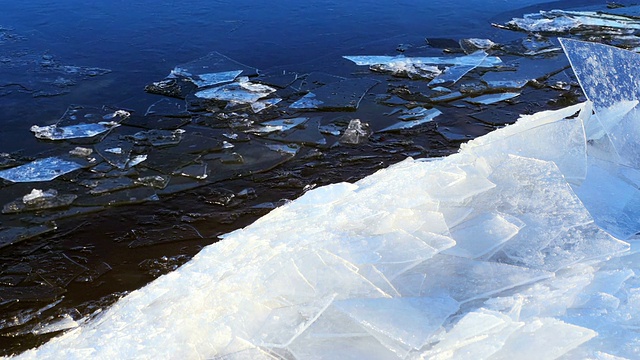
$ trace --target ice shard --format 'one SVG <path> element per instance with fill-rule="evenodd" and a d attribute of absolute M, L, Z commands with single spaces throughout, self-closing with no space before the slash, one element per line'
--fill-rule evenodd
<path fill-rule="evenodd" d="M 428 109 L 430 110 L 422 109 L 425 110 L 417 114 L 412 114 L 408 117 L 406 114 L 399 117 L 402 120 L 406 120 L 394 124 L 380 130 L 381 132 L 388 131 L 406 129 L 412 128 L 423 124 L 432 121 L 436 117 L 442 114 L 441 110 L 435 109 Z"/>
<path fill-rule="evenodd" d="M 168 78 L 172 78 L 180 76 L 188 78 L 199 87 L 206 87 L 234 81 L 239 75 L 248 76 L 257 75 L 258 70 L 240 63 L 218 52 L 211 52 L 208 55 L 185 64 L 177 65 L 171 72 Z"/>

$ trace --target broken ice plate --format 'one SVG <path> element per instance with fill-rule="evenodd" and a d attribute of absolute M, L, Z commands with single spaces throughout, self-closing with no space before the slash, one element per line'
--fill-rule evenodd
<path fill-rule="evenodd" d="M 439 109 L 431 109 L 426 111 L 419 117 L 411 117 L 415 120 L 402 121 L 387 127 L 381 130 L 381 132 L 388 131 L 406 129 L 412 128 L 417 126 L 431 121 L 442 113 Z"/>
<path fill-rule="evenodd" d="M 250 132 L 261 133 L 261 134 L 273 132 L 278 131 L 286 131 L 302 124 L 306 122 L 310 118 L 302 117 L 296 117 L 298 118 L 284 119 L 280 119 L 263 122 L 262 121 L 261 126 L 248 131 Z"/>
<path fill-rule="evenodd" d="M 327 84 L 308 93 L 297 101 L 290 105 L 290 108 L 331 111 L 337 110 L 348 111 L 355 111 L 358 107 L 361 100 L 368 91 L 379 83 L 377 80 L 363 78 L 365 79 L 351 79 L 343 80 Z"/>
<path fill-rule="evenodd" d="M 77 195 L 69 194 L 60 194 L 54 189 L 49 189 L 45 191 L 34 189 L 30 193 L 5 205 L 3 208 L 2 213 L 16 213 L 28 211 L 57 208 L 70 205 L 77 197 Z"/>
<path fill-rule="evenodd" d="M 418 64 L 446 65 L 463 66 L 476 66 L 478 63 L 478 55 L 475 53 L 470 55 L 458 57 L 405 57 L 401 55 L 397 56 L 344 56 L 342 57 L 353 62 L 357 65 L 366 66 L 381 64 L 392 64 L 400 62 L 408 62 Z M 486 57 L 485 57 L 480 66 L 485 67 L 491 67 L 503 63 L 499 57 L 490 56 L 486 56 L 486 53 L 480 51 L 480 53 L 484 53 Z"/>
<path fill-rule="evenodd" d="M 506 92 L 507 93 L 493 94 L 487 94 L 475 97 L 467 98 L 464 100 L 470 103 L 487 105 L 514 98 L 520 95 L 520 93 Z"/>
<path fill-rule="evenodd" d="M 482 66 L 486 61 L 489 63 L 488 67 L 492 66 L 491 65 L 491 60 L 487 61 L 488 54 L 483 51 L 478 51 L 466 56 L 468 64 L 462 65 L 456 65 L 448 68 L 442 73 L 429 82 L 429 85 L 433 85 L 451 82 L 454 83 L 461 79 L 465 75 L 472 70 L 479 66 Z"/>
<path fill-rule="evenodd" d="M 172 78 L 178 76 L 186 77 L 193 81 L 198 87 L 210 86 L 226 82 L 232 82 L 238 75 L 249 76 L 253 76 L 258 74 L 258 70 L 238 62 L 218 52 L 211 52 L 208 55 L 185 64 L 177 65 L 171 72 L 168 78 Z"/>
<path fill-rule="evenodd" d="M 253 103 L 263 98 L 276 91 L 276 89 L 265 85 L 252 83 L 248 81 L 241 81 L 195 92 L 195 96 L 202 99 L 211 99 L 239 103 L 244 104 L 249 103 Z"/>
<path fill-rule="evenodd" d="M 47 158 L 39 159 L 29 163 L 0 171 L 0 178 L 14 182 L 30 182 L 49 181 L 54 179 L 57 177 L 81 168 L 84 166 L 76 162 L 67 160 L 57 157 L 49 157 Z"/>
<path fill-rule="evenodd" d="M 82 124 L 59 127 L 56 125 L 43 126 L 33 125 L 30 129 L 38 139 L 61 140 L 79 138 L 89 138 L 105 132 L 115 127 L 120 126 L 116 123 L 110 122 L 100 122 L 98 123 Z"/>
<path fill-rule="evenodd" d="M 192 75 L 185 72 L 181 69 L 177 68 L 172 71 L 172 75 L 184 75 L 188 77 L 190 76 L 192 81 L 199 87 L 205 87 L 234 81 L 242 72 L 242 70 L 237 70 L 225 72 L 215 73 L 208 73 L 197 75 Z"/>

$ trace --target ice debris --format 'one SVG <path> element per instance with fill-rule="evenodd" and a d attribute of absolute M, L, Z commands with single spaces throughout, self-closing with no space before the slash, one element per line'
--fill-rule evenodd
<path fill-rule="evenodd" d="M 416 160 L 409 158 L 354 183 L 339 183 L 312 189 L 294 201 L 288 202 L 246 227 L 225 235 L 222 241 L 207 247 L 182 267 L 127 295 L 96 318 L 18 358 L 155 357 L 198 358 L 350 358 L 407 359 L 432 358 L 478 359 L 636 358 L 640 348 L 638 313 L 640 306 L 637 275 L 640 271 L 637 247 L 640 171 L 634 139 L 640 138 L 628 124 L 637 122 L 637 83 L 633 77 L 607 77 L 619 61 L 639 62 L 640 55 L 621 53 L 598 45 L 562 40 L 589 101 L 564 108 L 523 116 L 515 123 L 463 144 L 459 152 L 444 158 Z M 359 119 L 352 119 L 340 141 L 352 143 L 366 139 L 370 132 Z M 601 71 L 581 71 L 602 60 Z M 146 237 L 139 238 L 131 246 L 146 246 Z M 597 78 L 621 90 L 614 93 Z M 616 135 L 620 129 L 631 132 L 629 137 Z M 414 121 L 420 109 L 407 118 Z M 198 236 L 186 228 L 186 236 Z M 149 235 L 162 236 L 159 230 Z"/>

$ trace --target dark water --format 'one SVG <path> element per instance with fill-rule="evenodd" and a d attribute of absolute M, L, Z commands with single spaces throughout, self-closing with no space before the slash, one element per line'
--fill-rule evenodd
<path fill-rule="evenodd" d="M 371 1 L 282 1 L 275 3 L 251 1 L 108 1 L 102 2 L 33 0 L 28 2 L 0 1 L 0 92 L 0 152 L 25 161 L 56 151 L 58 145 L 35 139 L 29 127 L 54 123 L 70 104 L 123 107 L 141 114 L 161 97 L 143 92 L 146 84 L 163 79 L 172 68 L 215 51 L 267 73 L 294 72 L 301 74 L 318 72 L 347 77 L 356 72 L 367 74 L 367 68 L 356 69 L 341 55 L 396 55 L 398 44 L 411 44 L 407 54 L 443 52 L 427 45 L 424 38 L 462 39 L 472 37 L 507 42 L 524 35 L 491 27 L 491 22 L 504 22 L 528 12 L 580 5 L 574 1 L 546 3 L 538 0 L 520 1 L 399 1 L 394 3 Z M 172 191 L 158 201 L 118 206 L 79 207 L 85 214 L 57 219 L 54 231 L 0 249 L 0 355 L 20 351 L 43 342 L 51 335 L 36 335 L 41 324 L 50 323 L 63 313 L 78 318 L 109 304 L 121 294 L 137 288 L 188 260 L 202 247 L 216 241 L 216 236 L 251 223 L 280 202 L 297 197 L 308 187 L 339 181 L 354 181 L 407 156 L 442 156 L 455 151 L 461 140 L 481 135 L 502 124 L 473 121 L 467 115 L 480 109 L 448 104 L 440 129 L 430 126 L 397 134 L 376 134 L 368 144 L 346 147 L 303 146 L 294 159 L 283 163 L 276 161 L 243 173 L 241 178 L 229 176 L 212 183 L 188 183 L 184 191 Z M 79 77 L 59 95 L 47 91 L 62 89 L 47 83 L 41 64 L 44 60 L 70 66 L 92 67 L 112 70 L 104 75 Z M 520 100 L 500 114 L 512 114 L 506 122 L 515 120 L 518 114 L 562 105 L 547 102 L 560 94 L 545 88 L 523 88 Z M 322 113 L 325 119 L 365 118 L 376 129 L 383 127 L 385 106 L 365 100 L 356 113 Z M 7 182 L 0 184 L 0 206 L 29 192 L 33 187 L 46 188 L 49 184 L 12 185 Z M 16 226 L 33 226 L 40 219 L 38 214 L 0 215 L 0 230 Z M 447 138 L 442 131 L 454 127 L 463 138 Z M 588 1 L 584 4 L 604 4 L 600 1 Z M 377 93 L 386 93 L 383 83 Z M 66 178 L 67 185 L 75 180 Z"/>

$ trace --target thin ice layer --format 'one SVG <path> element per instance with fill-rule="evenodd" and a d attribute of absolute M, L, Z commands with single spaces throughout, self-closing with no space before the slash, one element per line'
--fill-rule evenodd
<path fill-rule="evenodd" d="M 353 62 L 357 65 L 363 66 L 367 66 L 379 64 L 390 64 L 409 61 L 413 63 L 421 64 L 444 65 L 467 66 L 476 66 L 478 63 L 478 55 L 471 55 L 456 57 L 405 57 L 400 55 L 398 56 L 344 56 L 342 57 Z M 486 57 L 482 63 L 482 66 L 491 67 L 497 65 L 503 62 L 497 57 Z"/>
<path fill-rule="evenodd" d="M 211 99 L 241 103 L 254 103 L 263 98 L 276 91 L 276 89 L 265 85 L 252 83 L 248 81 L 241 81 L 212 88 L 199 91 L 195 93 L 195 96 L 204 99 Z"/>
<path fill-rule="evenodd" d="M 0 178 L 14 182 L 28 182 L 49 181 L 54 179 L 57 177 L 81 168 L 84 166 L 76 162 L 56 157 L 50 157 L 48 158 L 39 159 L 29 163 L 0 171 Z"/>
<path fill-rule="evenodd" d="M 434 108 L 434 109 L 425 110 L 416 116 L 412 115 L 410 120 L 401 121 L 380 130 L 380 132 L 397 130 L 408 129 L 430 122 L 436 117 L 443 113 L 439 110 Z"/>
<path fill-rule="evenodd" d="M 33 125 L 30 130 L 33 132 L 36 137 L 41 139 L 58 140 L 81 138 L 88 138 L 106 132 L 119 124 L 112 123 L 100 122 L 101 123 L 86 124 L 82 124 L 59 127 L 56 125 L 42 126 Z"/>

